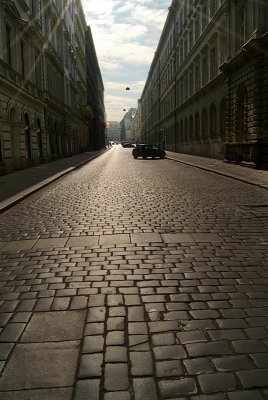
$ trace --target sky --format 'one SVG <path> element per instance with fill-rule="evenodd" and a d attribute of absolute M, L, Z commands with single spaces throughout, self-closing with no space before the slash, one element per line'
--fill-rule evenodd
<path fill-rule="evenodd" d="M 87 23 L 91 28 L 96 51 L 104 85 L 104 97 L 107 121 L 121 121 L 125 113 L 124 109 L 127 110 L 132 107 L 137 108 L 137 101 L 140 97 L 153 59 L 168 12 L 168 8 L 171 4 L 171 0 L 81 0 Z M 127 86 L 131 90 L 126 90 Z"/>

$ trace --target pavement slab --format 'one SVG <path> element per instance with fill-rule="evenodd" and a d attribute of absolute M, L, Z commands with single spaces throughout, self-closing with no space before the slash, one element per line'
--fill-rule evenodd
<path fill-rule="evenodd" d="M 85 310 L 81 311 L 76 311 L 46 312 L 34 313 L 23 334 L 20 341 L 24 343 L 29 342 L 58 342 L 78 340 L 82 338 L 86 314 Z M 72 329 L 69 329 L 71 325 Z"/>
<path fill-rule="evenodd" d="M 194 242 L 192 235 L 185 233 L 178 234 L 174 233 L 169 233 L 171 234 L 163 234 L 161 235 L 164 242 L 167 243 L 189 243 Z"/>
<path fill-rule="evenodd" d="M 0 241 L 1 251 L 17 251 L 29 249 L 32 249 L 36 243 L 36 240 L 15 240 L 17 241 L 1 242 Z"/>
<path fill-rule="evenodd" d="M 73 387 L 69 387 L 67 388 L 46 389 L 38 390 L 22 390 L 18 391 L 6 392 L 2 393 L 3 397 L 4 400 L 51 400 L 72 400 L 72 393 Z"/>
<path fill-rule="evenodd" d="M 220 242 L 222 241 L 221 237 L 217 234 L 213 233 L 192 233 L 191 235 L 192 237 L 195 241 L 200 243 L 207 242 L 215 243 Z"/>
<path fill-rule="evenodd" d="M 0 379 L 0 394 L 5 391 L 41 388 L 51 388 L 69 386 L 74 384 L 77 363 L 79 350 L 79 341 L 70 341 L 72 342 L 50 343 L 39 343 L 17 344 L 12 354 L 8 364 Z"/>
<path fill-rule="evenodd" d="M 50 248 L 63 247 L 65 246 L 67 242 L 67 238 L 49 238 L 45 239 L 38 239 L 35 244 L 34 247 L 35 249 Z"/>
<path fill-rule="evenodd" d="M 136 234 L 131 234 L 131 243 L 137 243 L 141 244 L 146 243 L 158 243 L 162 242 L 162 239 L 160 234 L 158 233 L 138 233 Z"/>
<path fill-rule="evenodd" d="M 101 245 L 126 244 L 130 243 L 130 238 L 128 234 L 114 234 L 110 235 L 106 235 L 100 236 L 99 240 L 99 244 Z"/>
<path fill-rule="evenodd" d="M 84 236 L 80 237 L 72 237 L 67 240 L 66 246 L 69 247 L 89 247 L 98 245 L 99 241 L 99 237 L 97 236 Z"/>

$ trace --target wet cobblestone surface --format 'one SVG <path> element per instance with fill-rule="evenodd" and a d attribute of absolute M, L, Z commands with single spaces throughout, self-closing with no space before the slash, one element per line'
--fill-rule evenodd
<path fill-rule="evenodd" d="M 133 160 L 130 149 L 117 147 L 47 187 L 1 215 L 0 222 L 0 366 L 0 398 L 11 400 L 23 399 L 54 400 L 156 400 L 169 399 L 214 400 L 268 400 L 268 263 L 267 259 L 268 229 L 267 221 L 268 191 L 261 188 L 167 160 Z"/>

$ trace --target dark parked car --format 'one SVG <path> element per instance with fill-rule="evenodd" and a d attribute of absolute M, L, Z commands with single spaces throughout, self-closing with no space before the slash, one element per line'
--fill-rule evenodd
<path fill-rule="evenodd" d="M 122 147 L 127 148 L 131 148 L 135 147 L 134 144 L 126 142 L 123 142 L 122 145 Z"/>
<path fill-rule="evenodd" d="M 143 157 L 141 158 L 146 159 L 147 157 L 156 158 L 161 158 L 161 159 L 165 158 L 166 154 L 165 151 L 153 145 L 149 144 L 137 144 L 135 148 L 132 150 L 132 154 L 135 159 L 139 158 L 137 157 Z"/>

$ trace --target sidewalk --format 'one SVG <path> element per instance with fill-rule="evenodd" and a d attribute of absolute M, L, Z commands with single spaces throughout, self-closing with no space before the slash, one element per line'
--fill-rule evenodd
<path fill-rule="evenodd" d="M 58 160 L 53 162 L 40 165 L 30 168 L 14 172 L 0 177 L 0 213 L 11 207 L 34 192 L 38 190 L 59 178 L 65 174 L 77 168 L 93 159 L 106 151 L 105 149 L 100 151 L 89 152 Z M 232 164 L 225 163 L 221 160 L 213 159 L 166 151 L 168 159 L 225 176 L 264 188 L 268 189 L 268 171 L 257 170 Z"/>
<path fill-rule="evenodd" d="M 268 189 L 268 171 L 260 170 L 253 169 L 238 165 L 223 162 L 222 160 L 213 159 L 185 154 L 180 153 L 176 153 L 167 151 L 167 158 L 192 166 L 225 176 L 248 183 L 254 185 L 264 188 Z"/>
<path fill-rule="evenodd" d="M 57 160 L 52 162 L 39 165 L 29 168 L 17 171 L 6 175 L 0 176 L 0 213 L 11 207 L 31 194 L 66 174 L 90 161 L 106 151 L 106 149 L 99 150 L 101 151 L 88 152 Z"/>

